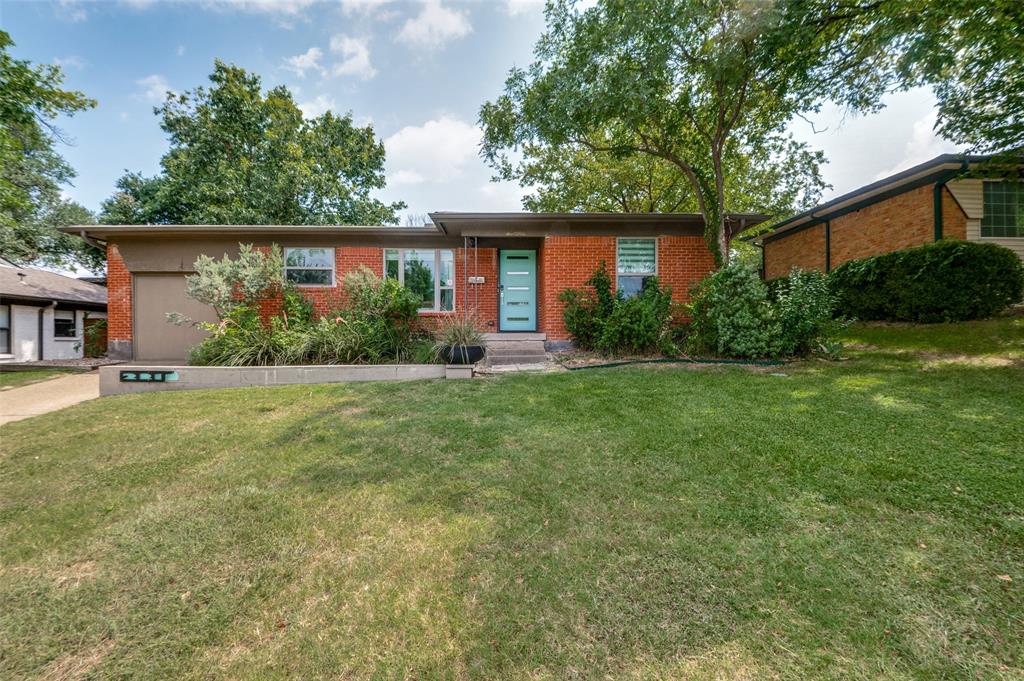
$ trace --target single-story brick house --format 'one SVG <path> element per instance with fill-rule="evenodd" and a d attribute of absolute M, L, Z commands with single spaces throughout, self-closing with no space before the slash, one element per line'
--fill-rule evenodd
<path fill-rule="evenodd" d="M 106 317 L 107 291 L 103 286 L 40 269 L 20 267 L 0 258 L 0 363 L 18 363 L 45 360 L 67 360 L 83 358 L 85 343 L 85 329 L 89 324 Z"/>
<path fill-rule="evenodd" d="M 865 186 L 776 224 L 772 230 L 751 240 L 762 249 L 762 272 L 766 280 L 784 276 L 794 267 L 827 271 L 847 261 L 919 245 L 945 238 L 997 243 L 1013 250 L 1024 259 L 1024 187 L 997 177 L 975 177 L 975 173 L 990 157 L 947 154 Z"/>
<path fill-rule="evenodd" d="M 241 242 L 263 248 L 277 243 L 283 250 L 287 278 L 297 284 L 321 315 L 329 312 L 340 304 L 342 279 L 347 272 L 363 265 L 382 277 L 394 277 L 423 296 L 422 316 L 427 318 L 471 312 L 493 333 L 531 332 L 553 345 L 568 342 L 559 296 L 565 288 L 582 286 L 603 260 L 617 285 L 627 296 L 640 291 L 646 278 L 656 275 L 680 303 L 686 301 L 691 287 L 715 268 L 714 259 L 703 238 L 703 217 L 695 214 L 609 214 L 472 213 L 432 212 L 432 225 L 421 227 L 370 226 L 84 225 L 64 229 L 107 249 L 109 306 L 108 351 L 111 356 L 137 360 L 180 360 L 203 335 L 198 329 L 168 323 L 167 312 L 178 312 L 199 320 L 213 320 L 213 311 L 185 297 L 185 279 L 199 255 L 234 256 Z M 738 231 L 765 221 L 764 215 L 738 214 L 727 216 L 732 230 Z"/>

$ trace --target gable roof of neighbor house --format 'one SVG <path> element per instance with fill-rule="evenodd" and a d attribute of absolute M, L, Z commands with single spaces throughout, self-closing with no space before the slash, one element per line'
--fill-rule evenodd
<path fill-rule="evenodd" d="M 90 308 L 105 307 L 107 303 L 107 288 L 74 278 L 43 270 L 6 265 L 0 265 L 0 298 L 33 301 L 79 304 Z"/>
<path fill-rule="evenodd" d="M 355 245 L 391 245 L 395 246 L 442 243 L 455 245 L 465 237 L 508 238 L 533 238 L 551 235 L 594 236 L 643 236 L 663 234 L 678 235 L 702 235 L 705 222 L 700 214 L 684 213 L 502 213 L 435 212 L 430 214 L 433 224 L 420 227 L 335 225 L 78 225 L 62 228 L 63 232 L 101 241 L 119 237 L 139 238 L 154 237 L 240 237 L 260 235 L 270 238 L 281 237 L 315 237 L 329 236 L 340 243 Z M 725 219 L 739 230 L 765 222 L 767 216 L 760 214 L 728 214 Z"/>
<path fill-rule="evenodd" d="M 744 238 L 758 244 L 779 238 L 787 234 L 864 207 L 921 186 L 953 177 L 967 170 L 969 166 L 989 160 L 991 156 L 979 155 L 944 154 L 913 167 L 864 186 L 775 224 L 769 232 Z"/>

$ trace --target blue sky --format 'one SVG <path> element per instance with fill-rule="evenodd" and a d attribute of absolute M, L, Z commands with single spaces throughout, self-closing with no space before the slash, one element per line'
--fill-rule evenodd
<path fill-rule="evenodd" d="M 533 44 L 543 29 L 542 4 L 530 0 L 428 1 L 348 0 L 326 3 L 309 0 L 107 0 L 0 1 L 0 24 L 16 42 L 15 55 L 37 62 L 62 63 L 67 75 L 66 84 L 98 100 L 98 108 L 59 123 L 73 143 L 61 151 L 79 174 L 67 195 L 95 211 L 125 169 L 152 175 L 168 145 L 152 109 L 166 90 L 180 91 L 204 84 L 216 57 L 260 74 L 266 87 L 285 83 L 306 112 L 351 111 L 358 122 L 371 122 L 387 147 L 389 187 L 378 195 L 385 200 L 405 200 L 414 214 L 435 210 L 518 210 L 521 192 L 518 186 L 490 183 L 491 172 L 477 156 L 479 105 L 499 94 L 508 68 L 530 62 Z M 794 135 L 827 153 L 825 177 L 834 187 L 828 198 L 955 148 L 933 135 L 934 101 L 926 89 L 890 96 L 886 109 L 873 116 L 850 118 L 828 105 L 810 124 L 799 120 L 791 127 Z"/>

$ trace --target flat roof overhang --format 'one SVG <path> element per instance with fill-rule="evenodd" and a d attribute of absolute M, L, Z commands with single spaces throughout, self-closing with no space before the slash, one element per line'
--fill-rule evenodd
<path fill-rule="evenodd" d="M 429 214 L 436 227 L 446 234 L 458 237 L 526 237 L 539 238 L 547 236 L 635 236 L 640 237 L 669 235 L 684 236 L 701 236 L 704 232 L 704 219 L 700 214 L 688 213 L 527 213 L 519 212 L 503 213 L 435 212 Z M 730 214 L 725 218 L 735 232 L 764 222 L 769 218 L 759 214 Z"/>
<path fill-rule="evenodd" d="M 357 246 L 429 247 L 460 246 L 465 238 L 478 238 L 477 245 L 493 247 L 551 236 L 655 236 L 668 235 L 701 236 L 705 229 L 702 215 L 686 213 L 475 213 L 436 212 L 429 214 L 434 224 L 422 227 L 316 225 L 78 225 L 61 228 L 62 232 L 92 240 L 107 241 L 113 238 L 133 241 L 178 239 L 189 240 L 261 238 L 286 242 L 290 245 L 321 244 L 326 236 L 335 244 Z M 767 221 L 767 216 L 756 214 L 729 214 L 726 219 L 735 232 Z"/>

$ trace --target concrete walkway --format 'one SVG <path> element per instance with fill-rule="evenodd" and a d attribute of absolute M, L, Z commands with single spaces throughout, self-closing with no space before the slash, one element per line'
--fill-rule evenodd
<path fill-rule="evenodd" d="M 11 422 L 65 408 L 83 401 L 99 397 L 98 371 L 68 375 L 0 392 L 0 424 Z"/>

